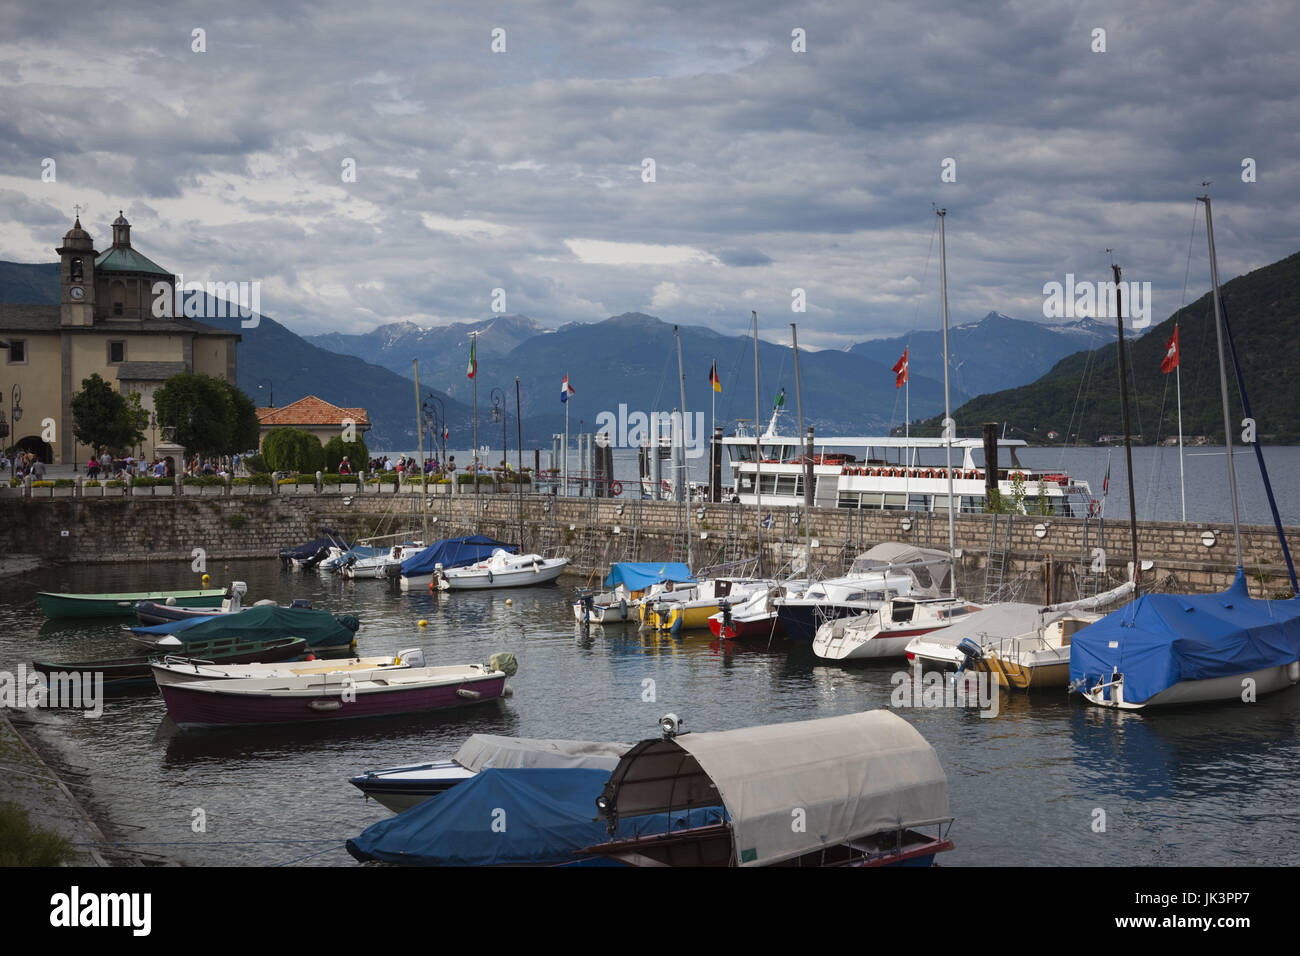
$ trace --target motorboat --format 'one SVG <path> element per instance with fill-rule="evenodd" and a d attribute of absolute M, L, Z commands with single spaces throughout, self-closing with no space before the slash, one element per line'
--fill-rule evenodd
<path fill-rule="evenodd" d="M 443 570 L 467 566 L 490 558 L 497 549 L 512 553 L 517 552 L 518 548 L 483 535 L 473 535 L 462 537 L 442 539 L 402 562 L 399 569 L 401 590 L 424 589 L 430 587 Z"/>
<path fill-rule="evenodd" d="M 413 648 L 401 651 L 394 655 L 348 658 L 315 659 L 288 663 L 265 662 L 245 663 L 210 662 L 197 657 L 168 656 L 152 662 L 151 669 L 157 685 L 216 680 L 230 680 L 251 678 L 296 677 L 310 675 L 332 675 L 370 671 L 395 670 L 426 667 L 422 649 Z"/>
<path fill-rule="evenodd" d="M 719 732 L 683 733 L 675 714 L 662 718 L 663 736 L 639 742 L 623 756 L 595 803 L 609 830 L 606 840 L 586 848 L 583 852 L 635 866 L 924 866 L 952 847 L 943 830 L 951 825 L 947 780 L 935 750 L 916 729 L 891 711 L 877 710 L 834 717 Z M 644 815 L 708 810 L 720 804 L 723 812 L 717 821 L 659 832 L 648 829 L 629 837 L 618 831 Z"/>
<path fill-rule="evenodd" d="M 160 685 L 170 717 L 181 729 L 295 723 L 319 723 L 345 719 L 405 715 L 493 701 L 503 697 L 507 678 L 517 669 L 512 653 L 494 655 L 490 663 L 416 668 L 378 668 L 345 673 L 203 681 Z"/>
<path fill-rule="evenodd" d="M 250 608 L 234 614 L 129 628 L 128 639 L 156 653 L 170 653 L 180 647 L 200 641 L 225 640 L 269 640 L 285 637 L 302 637 L 313 653 L 349 651 L 355 644 L 355 635 L 361 623 L 354 615 L 335 615 L 320 609 L 284 607 L 274 605 Z"/>
<path fill-rule="evenodd" d="M 730 640 L 770 640 L 785 635 L 784 627 L 779 617 L 774 603 L 777 598 L 791 598 L 800 596 L 808 586 L 806 581 L 788 581 L 754 592 L 747 598 L 734 603 L 727 601 L 720 602 L 720 611 L 708 618 L 708 626 L 713 636 Z"/>
<path fill-rule="evenodd" d="M 452 758 L 424 764 L 369 771 L 349 779 L 351 784 L 395 813 L 400 813 L 469 779 L 486 769 L 544 768 L 549 769 L 596 769 L 611 772 L 631 744 L 587 741 L 519 738 L 475 733 L 465 742 Z"/>
<path fill-rule="evenodd" d="M 515 554 L 498 547 L 489 559 L 459 568 L 444 568 L 440 574 L 439 588 L 453 590 L 473 590 L 496 589 L 531 586 L 549 583 L 557 579 L 569 563 L 569 558 L 544 558 L 538 554 Z"/>
<path fill-rule="evenodd" d="M 179 603 L 176 598 L 169 598 L 164 601 L 141 601 L 134 605 L 135 614 L 142 624 L 149 625 L 193 618 L 209 617 L 219 614 L 236 613 L 244 609 L 242 601 L 247 592 L 247 583 L 235 580 L 228 588 L 225 597 L 218 607 L 192 605 Z M 270 605 L 276 602 L 269 600 L 255 602 L 259 605 Z"/>
<path fill-rule="evenodd" d="M 606 825 L 593 813 L 594 801 L 610 776 L 607 769 L 522 767 L 509 769 L 485 768 L 440 796 L 370 826 L 361 834 L 345 843 L 349 853 L 358 860 L 410 866 L 542 866 L 591 865 L 594 859 L 584 854 L 585 847 L 606 837 Z M 617 836 L 628 837 L 705 825 L 719 820 L 720 807 L 699 810 L 680 810 L 629 820 L 616 829 Z M 611 861 L 597 859 L 597 865 L 609 865 Z"/>
<path fill-rule="evenodd" d="M 828 621 L 819 627 L 812 645 L 813 653 L 820 658 L 836 661 L 906 657 L 906 646 L 917 636 L 946 628 L 968 615 L 981 610 L 981 606 L 959 599 L 910 596 L 894 597 L 876 611 L 854 617 Z"/>
<path fill-rule="evenodd" d="M 292 548 L 281 549 L 278 554 L 284 568 L 298 570 L 311 570 L 332 556 L 336 550 L 347 551 L 351 546 L 335 529 L 321 528 L 322 536 Z"/>
<path fill-rule="evenodd" d="M 677 633 L 683 630 L 704 629 L 709 628 L 709 619 L 720 612 L 723 601 L 745 601 L 758 592 L 766 593 L 777 582 L 767 579 L 718 577 L 702 581 L 686 592 L 677 591 L 661 593 L 642 603 L 642 625 L 648 629 L 668 633 Z"/>
<path fill-rule="evenodd" d="M 947 553 L 896 542 L 883 542 L 856 557 L 845 575 L 813 582 L 799 596 L 774 599 L 774 604 L 787 638 L 804 643 L 811 643 L 820 627 L 826 622 L 876 611 L 894 597 L 916 593 L 932 597 L 950 592 L 951 558 Z"/>
<path fill-rule="evenodd" d="M 147 601 L 167 602 L 171 600 L 195 607 L 219 607 L 227 595 L 226 589 L 200 589 L 164 591 L 115 593 L 89 593 L 85 594 L 42 592 L 37 593 L 38 606 L 48 619 L 127 617 L 133 615 L 136 603 Z"/>
<path fill-rule="evenodd" d="M 647 599 L 652 600 L 665 590 L 687 583 L 694 584 L 694 577 L 687 565 L 680 562 L 619 562 L 612 566 L 604 584 L 608 590 L 598 592 L 591 589 L 581 589 L 573 606 L 575 618 L 579 624 L 619 624 L 640 620 L 640 604 Z"/>
<path fill-rule="evenodd" d="M 348 580 L 381 579 L 399 576 L 402 563 L 425 550 L 426 546 L 423 541 L 411 541 L 376 550 L 368 557 L 361 556 L 355 548 L 338 564 L 338 573 Z"/>

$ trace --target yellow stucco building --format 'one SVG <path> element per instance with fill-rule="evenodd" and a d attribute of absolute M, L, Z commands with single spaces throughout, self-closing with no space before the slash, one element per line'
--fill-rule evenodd
<path fill-rule="evenodd" d="M 157 317 L 156 302 L 162 294 L 170 304 L 175 296 L 175 276 L 131 247 L 129 222 L 121 214 L 112 225 L 112 246 L 101 254 L 77 219 L 56 250 L 60 257 L 60 300 L 58 305 L 0 305 L 0 406 L 11 429 L 0 445 L 35 452 L 48 463 L 85 462 L 91 450 L 74 441 L 71 399 L 81 388 L 82 381 L 95 372 L 126 395 L 138 391 L 146 415 L 152 417 L 154 390 L 172 375 L 188 371 L 236 381 L 236 350 L 240 335 L 182 317 Z M 154 443 L 162 440 L 161 429 L 144 422 L 143 454 L 151 457 Z"/>

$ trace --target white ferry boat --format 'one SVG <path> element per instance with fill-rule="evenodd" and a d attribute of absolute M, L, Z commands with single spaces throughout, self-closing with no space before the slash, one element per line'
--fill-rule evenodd
<path fill-rule="evenodd" d="M 814 485 L 813 506 L 906 511 L 947 511 L 950 502 L 944 438 L 831 436 L 814 438 L 812 470 Z M 757 473 L 762 506 L 775 508 L 798 507 L 803 503 L 805 472 L 803 443 L 799 437 L 778 434 L 778 409 L 758 442 L 762 460 L 755 462 L 755 438 L 743 423 L 734 435 L 723 438 L 733 476 L 731 497 L 743 504 L 756 505 L 755 478 Z M 998 439 L 998 488 L 1003 501 L 1014 501 L 1015 484 L 1023 481 L 1023 513 L 1082 517 L 1099 514 L 1100 506 L 1086 481 L 1022 465 L 1017 452 L 1028 445 L 1024 440 Z M 965 438 L 952 440 L 953 497 L 958 501 L 958 513 L 982 513 L 985 507 L 986 471 L 975 463 L 975 454 L 983 452 L 983 440 Z"/>

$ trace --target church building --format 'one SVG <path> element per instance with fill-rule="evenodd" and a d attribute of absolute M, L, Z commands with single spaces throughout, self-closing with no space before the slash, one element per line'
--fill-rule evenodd
<path fill-rule="evenodd" d="M 10 430 L 0 445 L 33 452 L 50 464 L 85 462 L 91 450 L 75 441 L 70 399 L 82 388 L 82 381 L 95 372 L 125 395 L 139 392 L 146 420 L 140 423 L 146 440 L 133 450 L 151 458 L 154 444 L 163 438 L 153 412 L 153 393 L 168 377 L 183 372 L 197 372 L 235 383 L 238 334 L 182 317 L 157 317 L 154 301 L 164 294 L 169 305 L 175 298 L 175 276 L 132 247 L 129 222 L 120 214 L 112 224 L 112 246 L 100 253 L 78 218 L 56 250 L 60 258 L 60 293 L 58 305 L 0 305 L 0 409 Z"/>

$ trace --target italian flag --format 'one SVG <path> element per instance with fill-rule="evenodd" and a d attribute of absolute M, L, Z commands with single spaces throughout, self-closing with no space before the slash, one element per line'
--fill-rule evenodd
<path fill-rule="evenodd" d="M 471 379 L 475 377 L 477 369 L 477 363 L 475 354 L 476 336 L 471 336 L 471 349 L 467 371 L 467 377 Z"/>

